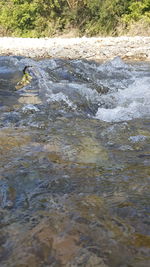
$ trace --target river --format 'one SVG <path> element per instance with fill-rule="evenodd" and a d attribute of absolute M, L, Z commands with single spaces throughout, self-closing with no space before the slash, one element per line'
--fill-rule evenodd
<path fill-rule="evenodd" d="M 117 57 L 105 63 L 98 63 L 93 61 L 79 60 L 47 59 L 37 60 L 16 56 L 2 56 L 0 60 L 0 200 L 0 259 L 2 267 L 45 267 L 49 266 L 56 267 L 64 266 L 71 267 L 81 266 L 90 267 L 150 267 L 150 141 L 150 63 L 139 62 L 127 63 Z"/>

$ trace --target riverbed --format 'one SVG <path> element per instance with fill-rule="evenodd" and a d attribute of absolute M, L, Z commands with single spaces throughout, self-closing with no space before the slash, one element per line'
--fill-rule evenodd
<path fill-rule="evenodd" d="M 91 267 L 146 267 L 150 266 L 150 197 L 149 193 L 150 169 L 150 63 L 141 61 L 135 62 L 125 62 L 118 56 L 103 63 L 97 60 L 52 58 L 38 59 L 33 59 L 21 56 L 0 56 L 0 63 L 0 202 L 0 254 L 1 266 L 20 267 L 44 267 L 48 266 L 59 267 L 63 266 L 72 267 L 80 266 Z"/>

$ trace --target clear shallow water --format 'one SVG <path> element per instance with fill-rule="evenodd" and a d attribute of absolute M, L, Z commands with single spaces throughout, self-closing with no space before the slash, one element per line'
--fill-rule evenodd
<path fill-rule="evenodd" d="M 16 57 L 0 57 L 0 64 L 0 177 L 0 218 L 1 266 L 109 266 L 113 267 L 128 266 L 146 267 L 150 265 L 149 251 L 150 247 L 149 224 L 150 202 L 149 191 L 150 169 L 150 69 L 149 63 L 126 64 L 119 57 L 104 64 L 78 60 L 67 61 L 58 59 L 35 61 L 29 59 Z M 16 86 L 23 77 L 23 72 L 29 73 L 32 77 L 32 81 L 24 87 Z"/>

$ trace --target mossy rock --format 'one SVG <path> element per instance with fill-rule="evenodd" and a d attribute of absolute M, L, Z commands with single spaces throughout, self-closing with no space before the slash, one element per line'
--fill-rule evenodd
<path fill-rule="evenodd" d="M 28 73 L 25 73 L 22 78 L 21 81 L 19 81 L 15 87 L 17 90 L 18 90 L 29 84 L 31 82 L 32 78 Z"/>

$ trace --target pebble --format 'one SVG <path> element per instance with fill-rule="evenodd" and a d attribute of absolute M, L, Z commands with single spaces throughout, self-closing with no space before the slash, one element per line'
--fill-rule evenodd
<path fill-rule="evenodd" d="M 24 38 L 2 37 L 0 39 L 0 56 L 9 55 L 23 56 L 33 58 L 52 58 L 79 59 L 86 59 L 100 61 L 104 61 L 112 59 L 116 56 L 120 56 L 122 59 L 136 61 L 134 60 L 150 61 L 150 37 L 140 36 L 132 37 L 122 36 L 120 37 L 95 37 L 87 38 L 89 37 L 75 38 Z"/>

